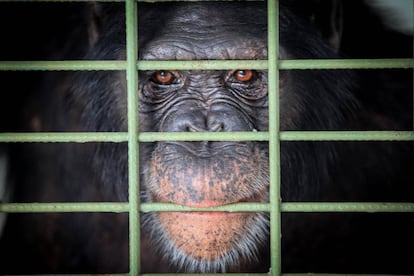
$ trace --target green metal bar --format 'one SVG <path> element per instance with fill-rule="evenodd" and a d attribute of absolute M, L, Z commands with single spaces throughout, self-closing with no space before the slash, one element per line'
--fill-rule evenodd
<path fill-rule="evenodd" d="M 89 133 L 79 132 L 58 132 L 45 132 L 41 133 L 35 132 L 30 133 L 0 133 L 0 142 L 74 142 L 78 143 L 93 142 L 126 142 L 128 139 L 128 134 L 124 132 L 93 132 Z"/>
<path fill-rule="evenodd" d="M 270 170 L 269 180 L 270 184 L 269 191 L 270 215 L 270 263 L 271 267 L 269 273 L 274 276 L 281 275 L 281 214 L 280 205 L 281 201 L 280 190 L 280 184 L 281 180 L 280 173 L 280 152 L 279 129 L 279 73 L 278 69 L 279 43 L 279 9 L 279 0 L 267 0 L 268 14 L 268 66 L 268 76 L 269 80 L 268 87 L 269 117 L 269 166 Z"/>
<path fill-rule="evenodd" d="M 409 69 L 414 67 L 414 59 L 338 59 L 316 60 L 307 59 L 301 60 L 279 60 L 278 65 L 280 70 L 284 70 L 327 69 L 396 69 L 398 68 Z M 166 61 L 155 60 L 151 61 L 136 61 L 137 70 L 227 70 L 241 68 L 246 68 L 260 70 L 266 70 L 268 67 L 268 60 L 208 60 Z M 119 60 L 98 60 L 72 60 L 70 61 L 0 61 L 0 71 L 19 70 L 19 71 L 38 70 L 120 70 L 126 70 L 126 62 Z"/>
<path fill-rule="evenodd" d="M 138 70 L 224 70 L 241 69 L 245 69 L 266 70 L 268 67 L 268 60 L 195 60 L 187 61 L 173 60 L 169 61 L 155 60 L 149 61 L 138 61 L 137 66 Z"/>
<path fill-rule="evenodd" d="M 279 131 L 280 141 L 414 141 L 414 131 Z M 95 142 L 128 142 L 128 133 L 124 132 L 30 132 L 28 133 L 0 133 L 0 142 L 74 142 L 78 143 Z M 170 141 L 269 141 L 269 132 L 224 132 L 218 133 L 206 132 L 200 133 L 178 132 L 145 132 L 138 134 L 139 142 Z"/>
<path fill-rule="evenodd" d="M 404 275 L 390 274 L 340 274 L 324 273 L 326 274 L 320 273 L 282 273 L 281 276 L 402 276 Z M 232 273 L 230 274 L 226 274 L 224 275 L 239 276 L 267 276 L 270 274 L 266 273 Z M 143 274 L 140 276 L 170 276 L 173 274 L 151 274 L 147 273 L 149 274 Z M 201 274 L 189 273 L 190 274 L 177 273 L 179 274 L 174 274 L 172 275 L 185 276 L 200 276 Z M 203 276 L 216 276 L 219 274 L 202 274 Z"/>
<path fill-rule="evenodd" d="M 334 202 L 297 202 L 293 203 L 282 203 L 282 211 L 285 212 L 366 212 L 370 213 L 379 212 L 414 212 L 414 203 L 388 203 L 380 202 L 382 203 L 368 202 L 346 202 L 342 203 Z"/>
<path fill-rule="evenodd" d="M 208 276 L 226 275 L 237 276 L 267 276 L 270 274 L 266 273 L 225 273 L 221 274 L 205 273 L 175 273 L 171 274 L 161 273 L 157 274 L 145 273 L 146 274 L 141 274 L 141 276 L 169 276 L 173 275 L 182 276 L 201 276 L 199 275 Z"/>
<path fill-rule="evenodd" d="M 332 59 L 318 60 L 314 59 L 292 60 L 279 60 L 278 65 L 280 70 L 290 70 L 295 69 L 299 70 L 310 69 L 375 69 L 410 68 L 414 68 L 414 59 Z M 139 70 L 155 70 L 159 69 L 170 70 L 220 70 L 240 68 L 247 68 L 251 69 L 264 70 L 268 68 L 268 60 L 199 60 L 190 62 L 186 61 L 153 61 L 139 61 L 137 66 Z"/>
<path fill-rule="evenodd" d="M 138 38 L 137 29 L 138 25 L 137 14 L 137 2 L 134 0 L 127 0 L 125 8 L 126 12 L 126 42 L 127 64 L 127 70 L 126 74 L 127 82 L 128 127 L 128 181 L 129 179 L 128 192 L 129 196 L 128 199 L 130 208 L 129 213 L 129 237 L 130 275 L 134 276 L 139 275 L 140 269 L 140 219 L 139 208 L 140 204 L 139 193 L 139 154 L 138 131 L 138 73 L 136 69 L 136 63 L 138 59 Z"/>
<path fill-rule="evenodd" d="M 414 131 L 280 131 L 279 133 L 281 141 L 414 141 Z M 144 133 L 140 133 L 139 138 L 141 142 L 168 141 L 265 141 L 269 140 L 269 132 L 239 132 L 205 133 L 167 132 L 169 133 L 151 132 L 146 132 Z"/>
<path fill-rule="evenodd" d="M 414 141 L 414 131 L 285 131 L 280 133 L 280 139 L 284 141 Z"/>
<path fill-rule="evenodd" d="M 397 274 L 399 275 L 395 274 L 345 274 L 319 273 L 283 273 L 282 276 L 403 276 L 405 275 Z"/>
<path fill-rule="evenodd" d="M 330 274 L 316 273 L 282 273 L 281 276 L 405 276 L 398 274 L 336 274 L 328 273 Z M 241 276 L 268 276 L 268 273 L 230 273 L 232 274 L 227 273 L 222 275 Z M 185 273 L 177 273 L 172 275 L 185 276 L 201 276 L 199 275 L 208 276 L 215 276 L 218 274 L 207 274 Z M 107 276 L 129 276 L 129 274 L 76 274 L 78 276 L 88 276 L 92 275 Z M 151 273 L 148 273 L 139 275 L 143 276 L 170 276 L 173 274 Z M 56 276 L 56 274 L 35 274 L 38 276 Z M 61 276 L 70 276 L 75 274 L 58 274 Z"/>
<path fill-rule="evenodd" d="M 58 70 L 75 71 L 84 70 L 126 70 L 126 62 L 119 60 L 106 60 L 108 61 L 100 60 L 72 60 L 70 61 L 0 61 L 0 71 L 35 71 Z"/>
<path fill-rule="evenodd" d="M 122 60 L 63 60 L 61 61 L 0 61 L 0 71 L 33 71 L 56 70 L 126 70 L 127 65 L 126 61 Z M 246 68 L 259 70 L 263 70 L 267 69 L 267 60 L 208 60 L 166 61 L 155 60 L 151 61 L 137 61 L 137 65 L 138 70 L 220 70 L 226 70 L 238 68 Z"/>
<path fill-rule="evenodd" d="M 204 273 L 184 273 L 164 274 L 166 273 L 154 274 L 147 273 L 145 274 L 141 274 L 141 276 L 169 276 L 173 275 L 182 276 L 201 276 L 199 275 L 208 276 L 226 275 L 237 276 L 267 276 L 270 274 L 266 273 L 226 273 L 222 274 Z"/>
<path fill-rule="evenodd" d="M 13 213 L 49 213 L 54 212 L 58 213 L 73 212 L 111 212 L 115 213 L 128 212 L 129 208 L 129 203 L 107 202 L 79 203 L 65 203 L 59 202 L 61 203 L 6 203 L 0 204 L 0 212 Z"/>
<path fill-rule="evenodd" d="M 307 69 L 384 69 L 403 68 L 408 69 L 414 67 L 414 59 L 407 58 L 405 59 L 330 59 L 322 60 L 324 59 L 314 60 L 309 59 L 305 60 L 281 60 L 279 65 L 281 70 L 285 70 L 296 69 L 300 70 Z"/>
<path fill-rule="evenodd" d="M 75 276 L 73 275 L 80 276 L 89 276 L 93 275 L 102 276 L 129 276 L 129 274 L 57 274 L 60 276 Z M 58 276 L 55 274 L 34 274 L 37 276 Z"/>
<path fill-rule="evenodd" d="M 383 212 L 397 212 L 399 213 L 414 212 L 414 203 L 388 202 L 382 202 L 378 203 L 374 202 L 286 202 L 281 204 L 281 212 L 363 212 L 368 213 Z M 118 213 L 129 212 L 130 206 L 128 202 L 93 202 L 65 203 L 60 202 L 58 203 L 4 203 L 0 204 L 0 212 L 9 213 L 55 213 L 78 212 L 101 212 Z M 270 204 L 258 202 L 244 202 L 206 208 L 201 208 L 184 206 L 171 203 L 141 203 L 139 210 L 142 212 L 160 212 L 183 211 L 222 212 L 270 212 Z"/>
<path fill-rule="evenodd" d="M 398 274 L 334 274 L 328 273 L 330 274 L 312 273 L 282 273 L 281 276 L 405 276 Z M 232 274 L 227 273 L 222 275 L 241 276 L 268 276 L 268 273 L 230 273 Z M 88 276 L 92 275 L 107 276 L 128 276 L 131 274 L 76 274 L 78 276 Z M 185 276 L 201 276 L 199 275 L 208 276 L 214 276 L 218 274 L 202 274 L 190 273 L 186 274 L 182 273 L 176 273 L 172 275 Z M 139 274 L 142 276 L 170 276 L 173 274 L 156 274 L 147 273 L 145 274 Z M 38 276 L 57 276 L 54 274 L 35 274 Z M 70 276 L 75 274 L 58 274 L 61 276 Z"/>
<path fill-rule="evenodd" d="M 269 137 L 268 132 L 167 132 L 169 133 L 161 132 L 145 132 L 139 134 L 139 141 L 142 142 L 167 141 L 268 141 Z"/>
<path fill-rule="evenodd" d="M 230 204 L 226 205 L 204 208 L 200 208 L 184 206 L 171 203 L 165 203 L 156 202 L 152 203 L 142 203 L 140 211 L 143 212 L 157 212 L 176 211 L 180 212 L 181 211 L 193 211 L 214 212 L 218 212 L 216 211 L 223 212 L 269 212 L 270 210 L 269 203 L 252 202 L 246 203 L 248 202 Z"/>
<path fill-rule="evenodd" d="M 125 2 L 125 0 L 0 0 L 0 2 Z M 138 2 L 146 2 L 150 3 L 165 2 L 201 2 L 205 1 L 212 2 L 218 2 L 235 1 L 233 0 L 135 0 Z M 246 1 L 261 1 L 259 0 L 243 0 Z"/>
<path fill-rule="evenodd" d="M 61 3 L 68 2 L 125 2 L 125 0 L 0 0 L 0 4 L 2 2 L 63 2 Z M 136 0 L 140 2 L 142 1 L 144 2 L 147 0 Z M 154 0 L 149 0 L 152 1 Z M 185 1 L 187 0 L 183 0 Z"/>
<path fill-rule="evenodd" d="M 373 202 L 291 202 L 287 203 L 281 203 L 281 212 L 370 212 L 414 212 L 414 203 L 403 203 L 383 202 L 379 203 Z M 197 208 L 178 205 L 170 203 L 141 203 L 141 212 L 153 212 L 176 211 L 209 211 L 216 212 L 214 211 L 231 212 L 270 212 L 270 203 L 256 203 L 252 202 L 250 203 L 238 203 L 208 208 Z"/>

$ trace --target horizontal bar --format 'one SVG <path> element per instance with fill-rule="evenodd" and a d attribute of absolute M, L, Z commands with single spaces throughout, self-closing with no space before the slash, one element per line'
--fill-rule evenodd
<path fill-rule="evenodd" d="M 296 60 L 279 60 L 279 69 L 283 70 L 300 69 L 394 69 L 398 68 L 407 69 L 414 67 L 414 59 L 405 58 L 407 59 L 318 59 Z"/>
<path fill-rule="evenodd" d="M 414 131 L 282 131 L 280 134 L 280 140 L 285 141 L 414 141 Z M 79 143 L 92 142 L 126 142 L 128 139 L 128 132 L 28 132 L 24 133 L 0 133 L 0 142 L 75 142 Z M 139 135 L 139 142 L 169 141 L 268 141 L 269 137 L 269 133 L 264 131 L 256 132 L 251 132 L 141 132 Z"/>
<path fill-rule="evenodd" d="M 173 275 L 180 276 L 216 276 L 220 275 L 239 276 L 268 276 L 271 274 L 267 273 L 222 273 L 218 274 L 208 273 L 172 273 L 174 274 L 168 273 L 170 274 L 162 273 L 143 273 L 145 274 L 140 274 L 140 276 L 169 276 Z M 304 276 L 306 275 L 310 275 L 308 274 L 304 274 Z"/>
<path fill-rule="evenodd" d="M 125 2 L 125 0 L 0 0 L 0 4 L 2 2 L 63 2 L 61 3 L 68 2 Z M 147 1 L 145 0 L 137 0 L 140 1 Z"/>
<path fill-rule="evenodd" d="M 79 143 L 92 142 L 124 142 L 128 141 L 128 132 L 27 132 L 25 133 L 0 133 L 0 142 L 75 142 Z M 264 141 L 268 140 L 268 132 L 182 132 L 143 132 L 139 134 L 139 141 L 143 142 L 164 141 L 247 141 Z"/>
<path fill-rule="evenodd" d="M 326 273 L 282 273 L 281 276 L 403 276 L 405 275 L 397 274 L 348 274 Z"/>
<path fill-rule="evenodd" d="M 382 203 L 360 202 L 291 202 L 281 203 L 281 211 L 284 212 L 414 212 L 414 203 Z M 239 203 L 207 208 L 197 208 L 178 205 L 170 203 L 141 203 L 141 212 L 153 212 L 176 211 L 208 211 L 237 212 L 269 212 L 270 208 L 269 203 L 249 203 Z"/>
<path fill-rule="evenodd" d="M 266 70 L 268 67 L 268 60 L 195 60 L 177 61 L 173 60 L 169 61 L 155 60 L 142 60 L 144 61 L 139 61 L 137 66 L 138 70 L 220 70 L 243 69 Z"/>
<path fill-rule="evenodd" d="M 35 273 L 37 274 L 31 274 L 26 276 L 33 276 L 33 275 L 40 276 L 94 276 L 92 275 L 101 276 L 130 276 L 130 274 L 128 273 L 119 273 L 101 274 L 39 274 Z M 25 275 L 18 274 L 21 276 L 25 276 Z M 155 274 L 153 275 L 155 276 Z"/>
<path fill-rule="evenodd" d="M 270 138 L 268 132 L 141 132 L 139 135 L 139 141 L 143 142 L 166 141 L 266 141 Z"/>
<path fill-rule="evenodd" d="M 392 69 L 401 68 L 406 69 L 414 67 L 414 59 L 318 59 L 302 60 L 279 60 L 279 69 L 283 70 L 318 69 Z M 266 70 L 268 67 L 268 60 L 198 60 L 176 61 L 145 60 L 137 62 L 137 70 L 228 70 L 241 68 L 245 68 L 259 70 Z M 126 61 L 122 60 L 72 60 L 68 61 L 0 61 L 0 71 L 11 71 L 17 70 L 21 71 L 36 70 L 34 71 L 53 70 L 126 70 Z"/>
<path fill-rule="evenodd" d="M 125 0 L 0 0 L 0 2 L 125 2 Z M 233 0 L 137 0 L 137 2 L 146 2 L 150 3 L 163 2 L 215 2 L 220 2 L 235 1 Z M 264 1 L 262 0 L 243 0 L 246 1 Z"/>
<path fill-rule="evenodd" d="M 400 274 L 349 274 L 317 273 L 282 273 L 281 276 L 404 276 Z M 224 273 L 219 275 L 240 276 L 268 276 L 271 274 L 269 273 Z M 208 276 L 216 276 L 219 274 L 209 274 L 183 273 L 175 273 L 172 275 L 185 276 L 201 276 L 199 275 Z M 142 276 L 170 276 L 173 274 L 164 274 L 147 273 L 143 274 L 139 274 Z"/>
<path fill-rule="evenodd" d="M 114 213 L 129 212 L 129 204 L 122 202 L 98 202 L 86 203 L 80 202 L 78 203 L 4 203 L 0 204 L 0 212 L 13 213 L 47 213 L 86 212 L 107 212 Z"/>
<path fill-rule="evenodd" d="M 0 71 L 44 71 L 48 70 L 53 71 L 58 71 L 62 70 L 66 71 L 83 70 L 89 71 L 94 70 L 126 70 L 126 61 L 116 60 L 71 60 L 69 61 L 0 61 Z"/>
<path fill-rule="evenodd" d="M 282 131 L 280 134 L 280 139 L 283 141 L 414 141 L 414 131 Z"/>
<path fill-rule="evenodd" d="M 269 212 L 270 208 L 269 207 L 269 203 L 251 202 L 244 202 L 225 205 L 205 208 L 193 207 L 184 206 L 171 203 L 151 202 L 153 203 L 141 203 L 140 210 L 143 212 L 158 212 L 179 211 L 177 212 L 186 211 L 192 211 L 215 212 L 219 211 L 222 212 Z"/>
<path fill-rule="evenodd" d="M 400 274 L 350 274 L 316 273 L 282 273 L 281 276 L 405 276 Z M 169 276 L 173 275 L 182 276 L 216 276 L 219 274 L 199 273 L 176 273 L 172 274 L 160 273 L 144 273 L 139 276 Z M 269 273 L 223 273 L 219 275 L 240 276 L 269 276 Z M 92 275 L 101 276 L 128 276 L 131 274 L 76 274 L 77 276 L 94 276 Z M 36 274 L 36 276 L 56 276 L 56 274 Z M 74 274 L 59 274 L 59 276 L 71 276 L 76 275 Z M 24 274 L 20 276 L 25 276 Z"/>
<path fill-rule="evenodd" d="M 0 142 L 74 142 L 78 143 L 91 142 L 126 142 L 128 139 L 128 133 L 124 132 L 92 132 L 88 133 L 84 132 L 33 132 L 31 133 L 0 133 Z"/>
<path fill-rule="evenodd" d="M 379 212 L 414 212 L 414 203 L 395 203 L 385 202 L 381 203 L 369 202 L 285 202 L 281 204 L 281 212 L 366 212 L 370 213 Z M 117 213 L 129 211 L 129 204 L 124 202 L 97 202 L 85 203 L 4 203 L 0 204 L 0 212 L 13 213 L 34 213 L 63 212 L 113 212 Z M 184 206 L 171 203 L 163 203 L 155 202 L 153 203 L 142 203 L 140 206 L 140 212 L 177 212 L 188 211 L 217 212 L 269 212 L 270 208 L 269 203 L 255 202 L 244 202 L 206 208 L 201 208 Z"/>
<path fill-rule="evenodd" d="M 369 202 L 340 202 L 342 203 L 334 202 L 287 202 L 282 204 L 282 212 L 366 212 L 370 213 L 379 212 L 414 212 L 414 203 L 393 203 L 385 202 L 381 203 Z"/>
<path fill-rule="evenodd" d="M 324 59 L 290 60 L 279 60 L 279 70 L 306 69 L 386 69 L 401 68 L 406 69 L 414 67 L 414 59 L 410 59 L 405 59 Z M 182 61 L 163 61 L 138 61 L 138 70 L 213 70 L 219 70 L 245 68 L 259 70 L 266 70 L 268 67 L 268 60 L 204 60 Z"/>
<path fill-rule="evenodd" d="M 207 60 L 167 61 L 154 60 L 152 61 L 137 61 L 137 70 L 227 70 L 241 68 L 246 68 L 260 70 L 265 70 L 267 67 L 267 60 Z M 71 60 L 69 61 L 0 61 L 0 70 L 6 70 L 10 71 L 19 70 L 24 71 L 35 70 L 126 70 L 126 61 L 116 60 Z"/>
<path fill-rule="evenodd" d="M 72 212 L 129 212 L 129 203 L 105 202 L 94 202 L 92 203 L 4 203 L 0 204 L 0 212 L 11 213 L 44 213 L 55 212 L 59 213 Z M 145 212 L 185 211 L 210 211 L 235 212 L 253 212 L 268 211 L 269 209 L 268 203 L 240 203 L 214 207 L 210 208 L 198 208 L 190 207 L 169 203 L 142 203 L 140 206 L 140 211 Z"/>

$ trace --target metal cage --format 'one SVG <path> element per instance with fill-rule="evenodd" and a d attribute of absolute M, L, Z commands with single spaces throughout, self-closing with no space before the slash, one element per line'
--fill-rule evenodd
<path fill-rule="evenodd" d="M 138 168 L 139 156 L 139 142 L 164 141 L 168 140 L 181 141 L 211 141 L 226 140 L 241 141 L 246 140 L 269 141 L 270 185 L 270 203 L 242 203 L 210 208 L 193 208 L 163 203 L 139 203 L 139 170 L 129 169 L 129 195 L 128 202 L 120 203 L 105 202 L 95 203 L 0 203 L 0 212 L 12 213 L 45 212 L 123 212 L 129 214 L 129 229 L 130 275 L 140 275 L 140 219 L 140 212 L 171 211 L 240 211 L 255 212 L 262 211 L 270 213 L 270 223 L 271 266 L 268 275 L 281 275 L 281 213 L 290 212 L 414 212 L 414 203 L 332 202 L 306 202 L 290 203 L 280 202 L 280 141 L 414 141 L 414 131 L 279 131 L 279 70 L 304 69 L 351 69 L 402 68 L 413 69 L 414 59 L 388 59 L 366 60 L 355 59 L 337 60 L 279 60 L 278 7 L 278 0 L 268 0 L 268 60 L 245 60 L 229 61 L 213 60 L 181 61 L 138 61 L 137 11 L 140 2 L 134 0 L 125 0 L 126 12 L 126 38 L 127 60 L 117 61 L 0 61 L 0 71 L 16 70 L 20 71 L 35 70 L 117 70 L 127 71 L 128 132 L 100 133 L 0 133 L 0 142 L 33 142 L 56 143 L 74 142 L 78 143 L 91 142 L 128 142 L 128 162 L 129 168 Z M 195 133 L 138 133 L 137 91 L 138 79 L 137 70 L 200 69 L 221 70 L 236 68 L 267 69 L 269 77 L 269 128 L 268 132 Z"/>

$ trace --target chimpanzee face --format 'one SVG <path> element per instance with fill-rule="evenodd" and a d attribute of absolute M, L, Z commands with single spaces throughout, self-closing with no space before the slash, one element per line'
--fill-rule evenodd
<path fill-rule="evenodd" d="M 177 132 L 266 131 L 268 119 L 267 72 L 242 68 L 232 70 L 154 71 L 141 72 L 139 92 L 140 102 L 140 131 Z M 142 146 L 153 148 L 145 163 L 144 184 L 150 201 L 174 203 L 194 207 L 209 207 L 241 202 L 254 202 L 267 201 L 268 187 L 268 156 L 267 143 L 245 142 L 161 142 Z M 248 260 L 256 256 L 267 235 L 267 220 L 264 214 L 251 213 L 197 212 L 161 212 L 153 215 L 150 226 L 154 228 L 162 251 L 176 264 L 197 271 L 225 271 L 230 263 L 234 265 L 236 260 Z M 224 17 L 210 17 L 211 11 L 197 6 L 183 6 L 181 16 L 170 18 L 162 25 L 160 34 L 141 48 L 141 57 L 146 60 L 184 60 L 265 59 L 267 55 L 265 20 L 256 20 L 257 13 L 245 12 L 242 17 L 238 12 L 247 8 L 237 5 L 234 9 L 226 10 Z M 235 17 L 235 22 L 226 22 L 227 16 Z M 220 10 L 220 6 L 212 6 L 213 10 Z"/>
<path fill-rule="evenodd" d="M 268 131 L 268 80 L 267 71 L 255 70 L 248 68 L 236 68 L 232 70 L 194 70 L 190 71 L 166 70 L 140 72 L 139 78 L 140 116 L 140 131 L 173 132 Z M 261 142 L 205 142 L 161 142 L 142 144 L 143 182 L 146 200 L 156 202 L 165 202 L 194 207 L 209 207 L 241 202 L 267 202 L 269 181 L 268 144 Z M 267 20 L 265 4 L 231 3 L 211 4 L 207 9 L 204 4 L 191 4 L 175 5 L 176 16 L 166 16 L 166 21 L 160 21 L 156 18 L 146 19 L 155 23 L 155 35 L 141 43 L 140 57 L 145 60 L 248 60 L 267 59 Z M 267 241 L 268 222 L 267 215 L 261 213 L 187 212 L 161 212 L 151 216 L 149 225 L 162 252 L 170 261 L 191 271 L 224 271 L 240 262 L 249 261 L 257 256 L 259 248 Z M 301 78 L 292 73 L 282 72 L 281 77 L 281 129 L 306 127 L 301 117 L 302 111 L 309 108 L 306 103 L 311 104 L 325 92 L 318 79 L 310 73 L 304 75 L 315 87 L 302 87 L 294 81 Z M 282 13 L 281 19 L 281 38 L 289 34 L 284 30 L 296 31 L 290 15 Z M 297 49 L 305 49 L 306 54 L 312 54 L 305 44 L 314 39 L 303 40 L 299 37 L 290 43 L 298 43 Z M 309 129 L 324 120 L 307 112 Z M 281 55 L 295 56 L 295 48 L 287 47 L 282 42 Z M 329 103 L 332 99 L 329 92 L 322 101 Z M 282 156 L 286 163 L 293 162 L 289 156 Z M 147 29 L 141 29 L 142 34 L 149 33 Z M 332 112 L 328 107 L 326 113 Z"/>

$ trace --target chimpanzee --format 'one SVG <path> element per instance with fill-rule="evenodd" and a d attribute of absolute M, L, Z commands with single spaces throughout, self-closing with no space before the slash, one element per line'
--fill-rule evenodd
<path fill-rule="evenodd" d="M 240 202 L 268 202 L 269 176 L 268 142 L 184 142 L 163 142 L 140 143 L 140 168 L 128 168 L 127 143 L 84 143 L 20 144 L 10 145 L 10 172 L 15 202 L 67 202 L 126 201 L 128 197 L 128 170 L 140 169 L 141 200 L 145 202 L 165 202 L 194 207 L 208 207 Z M 268 131 L 268 71 L 248 68 L 235 68 L 231 70 L 167 70 L 139 71 L 139 131 L 144 132 L 201 132 Z M 281 70 L 280 75 L 280 130 L 331 130 L 410 129 L 412 125 L 412 93 L 412 80 L 407 72 L 364 72 L 349 70 Z M 411 143 L 371 142 L 298 142 L 281 143 L 282 201 L 413 201 L 412 181 L 413 155 Z M 269 268 L 269 213 L 184 212 L 142 213 L 141 258 L 142 272 L 267 272 Z M 412 247 L 414 243 L 411 233 L 414 229 L 413 215 L 311 214 L 284 213 L 282 219 L 282 270 L 288 272 L 377 272 L 414 273 L 411 264 L 412 256 L 385 253 Z M 83 213 L 69 214 L 10 214 L 2 239 L 0 273 L 112 273 L 129 271 L 128 216 L 123 214 Z M 268 59 L 266 2 L 221 2 L 203 2 L 139 3 L 139 60 L 253 60 Z M 123 71 L 42 72 L 26 97 L 15 128 L 2 126 L 5 130 L 56 131 L 127 131 L 126 77 Z M 352 35 L 359 27 L 353 28 L 347 10 L 347 1 L 292 1 L 280 2 L 280 59 L 337 58 L 357 57 L 359 42 L 352 43 Z M 87 4 L 79 18 L 66 19 L 64 38 L 57 28 L 53 45 L 64 45 L 63 53 L 52 55 L 53 59 L 82 58 L 89 60 L 125 59 L 124 8 L 119 4 Z M 377 245 L 385 233 L 392 237 Z M 65 16 L 72 15 L 75 9 L 69 9 Z M 400 35 L 399 39 L 404 42 L 410 38 Z M 407 49 L 397 44 L 395 50 Z"/>

